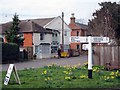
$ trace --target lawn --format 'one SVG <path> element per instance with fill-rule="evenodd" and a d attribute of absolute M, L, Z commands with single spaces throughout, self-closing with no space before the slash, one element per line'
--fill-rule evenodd
<path fill-rule="evenodd" d="M 103 68 L 105 67 L 95 66 L 93 68 L 93 78 L 91 79 L 90 80 L 87 76 L 88 72 L 86 64 L 85 66 L 80 66 L 79 64 L 75 66 L 71 67 L 72 66 L 63 66 L 65 67 L 58 66 L 54 64 L 48 66 L 46 66 L 42 68 L 38 68 L 36 69 L 32 68 L 23 70 L 19 70 L 18 73 L 22 84 L 20 85 L 18 85 L 15 81 L 13 73 L 10 79 L 9 83 L 6 87 L 4 84 L 2 84 L 3 88 L 120 88 L 120 72 L 117 70 L 111 71 L 107 71 Z M 4 83 L 4 80 L 6 72 L 4 72 L 2 73 L 3 81 Z"/>

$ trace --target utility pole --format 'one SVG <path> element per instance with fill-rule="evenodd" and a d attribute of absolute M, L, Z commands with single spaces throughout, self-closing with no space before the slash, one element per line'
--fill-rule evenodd
<path fill-rule="evenodd" d="M 64 53 L 64 12 L 62 12 L 62 50 Z"/>

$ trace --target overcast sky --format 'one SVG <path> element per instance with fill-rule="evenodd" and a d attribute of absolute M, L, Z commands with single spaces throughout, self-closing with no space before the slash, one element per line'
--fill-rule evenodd
<path fill-rule="evenodd" d="M 71 13 L 75 13 L 75 15 L 76 19 L 80 19 L 82 23 L 87 23 L 88 19 L 90 19 L 92 17 L 92 13 L 96 11 L 95 10 L 100 8 L 98 4 L 99 3 L 104 1 L 119 2 L 119 0 L 0 0 L 0 23 L 4 23 L 12 20 L 13 15 L 16 13 L 19 15 L 19 19 L 21 20 L 26 19 L 45 18 L 49 18 L 54 17 L 61 16 L 61 13 L 64 12 L 64 19 L 67 24 L 69 24 L 71 15 Z"/>

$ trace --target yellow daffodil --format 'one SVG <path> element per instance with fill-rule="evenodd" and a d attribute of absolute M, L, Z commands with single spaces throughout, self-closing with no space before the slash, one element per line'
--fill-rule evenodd
<path fill-rule="evenodd" d="M 83 75 L 82 76 L 81 74 L 80 79 L 84 79 L 88 77 L 84 75 Z"/>
<path fill-rule="evenodd" d="M 93 69 L 93 72 L 97 71 L 95 70 L 97 69 Z"/>
<path fill-rule="evenodd" d="M 66 73 L 68 71 L 63 71 L 63 73 Z"/>
<path fill-rule="evenodd" d="M 113 76 L 116 74 L 113 72 L 111 72 L 110 75 Z"/>
<path fill-rule="evenodd" d="M 110 79 L 109 75 L 107 78 L 108 79 Z"/>
<path fill-rule="evenodd" d="M 46 81 L 47 81 L 47 78 L 43 79 Z"/>
<path fill-rule="evenodd" d="M 47 74 L 47 71 L 45 69 L 42 74 Z"/>
<path fill-rule="evenodd" d="M 68 76 L 65 77 L 66 80 L 70 80 L 71 78 Z"/>
<path fill-rule="evenodd" d="M 110 77 L 113 79 L 116 77 L 112 76 Z"/>

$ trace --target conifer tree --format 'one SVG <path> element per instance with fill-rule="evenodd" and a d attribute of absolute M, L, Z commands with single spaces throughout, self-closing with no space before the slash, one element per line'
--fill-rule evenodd
<path fill-rule="evenodd" d="M 19 25 L 20 21 L 17 14 L 15 14 L 13 18 L 12 24 L 10 28 L 11 29 L 6 30 L 5 33 L 5 37 L 8 43 L 15 43 L 20 46 L 21 45 L 22 45 L 24 40 L 22 36 L 19 31 L 20 31 Z"/>

